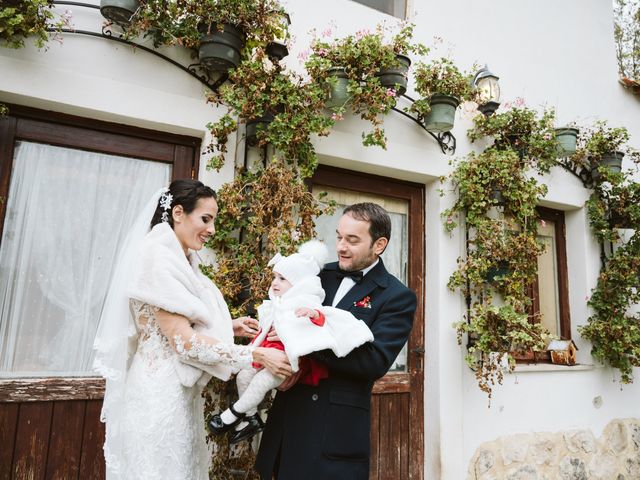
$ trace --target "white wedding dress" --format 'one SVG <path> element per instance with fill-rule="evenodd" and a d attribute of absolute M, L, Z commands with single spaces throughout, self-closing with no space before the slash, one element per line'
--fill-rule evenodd
<path fill-rule="evenodd" d="M 207 480 L 211 454 L 207 446 L 204 422 L 204 402 L 201 395 L 202 387 L 197 383 L 191 387 L 184 387 L 176 373 L 176 362 L 180 362 L 181 355 L 176 352 L 160 329 L 155 317 L 157 308 L 136 300 L 130 301 L 138 332 L 138 345 L 126 378 L 124 397 L 123 455 L 118 469 L 122 478 L 129 480 L 149 480 L 156 479 L 179 480 Z M 219 343 L 208 355 L 218 355 L 218 362 L 231 366 L 235 372 L 251 363 L 251 351 L 246 347 Z"/>

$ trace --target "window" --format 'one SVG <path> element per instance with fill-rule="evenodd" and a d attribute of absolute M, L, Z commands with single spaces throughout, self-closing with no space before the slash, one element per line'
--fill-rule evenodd
<path fill-rule="evenodd" d="M 353 0 L 356 2 L 377 10 L 399 18 L 406 18 L 407 2 L 406 0 Z"/>
<path fill-rule="evenodd" d="M 564 212 L 543 208 L 539 208 L 540 225 L 538 227 L 538 238 L 546 247 L 545 252 L 538 257 L 538 278 L 530 290 L 530 295 L 532 299 L 532 311 L 535 315 L 539 312 L 542 325 L 554 335 L 564 339 L 571 339 L 571 334 L 568 296 Z"/>
<path fill-rule="evenodd" d="M 156 190 L 174 178 L 190 177 L 199 151 L 199 139 L 168 135 L 16 107 L 10 110 L 15 116 L 0 121 L 0 226 L 0 377 L 91 375 L 92 345 L 117 251 L 140 208 Z"/>

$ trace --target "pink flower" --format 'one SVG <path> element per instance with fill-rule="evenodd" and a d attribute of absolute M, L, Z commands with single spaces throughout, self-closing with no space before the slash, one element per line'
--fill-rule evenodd
<path fill-rule="evenodd" d="M 542 219 L 541 218 L 540 223 L 541 227 L 544 228 L 546 227 L 546 222 Z"/>
<path fill-rule="evenodd" d="M 330 37 L 332 35 L 332 31 L 331 28 L 327 28 L 321 32 L 321 36 L 327 38 L 325 37 Z"/>
<path fill-rule="evenodd" d="M 335 121 L 339 121 L 344 119 L 343 115 L 342 114 L 334 113 L 331 115 L 331 119 Z"/>
<path fill-rule="evenodd" d="M 360 39 L 361 39 L 365 36 L 370 34 L 370 30 L 368 29 L 360 29 L 362 30 L 358 30 L 355 34 L 355 38 L 359 40 Z"/>
<path fill-rule="evenodd" d="M 308 49 L 307 50 L 300 52 L 297 57 L 299 61 L 306 61 L 309 56 L 310 52 Z"/>
<path fill-rule="evenodd" d="M 328 50 L 324 48 L 319 48 L 316 53 L 320 56 L 323 57 L 327 55 L 328 54 Z"/>
<path fill-rule="evenodd" d="M 446 221 L 447 224 L 451 224 L 453 223 L 453 219 L 450 217 L 448 217 Z"/>
<path fill-rule="evenodd" d="M 544 140 L 550 140 L 551 138 L 551 134 L 549 133 L 547 133 L 543 136 Z"/>
<path fill-rule="evenodd" d="M 519 97 L 515 99 L 515 104 L 517 107 L 521 107 L 525 105 L 525 101 L 524 98 L 520 97 Z"/>
<path fill-rule="evenodd" d="M 391 88 L 387 88 L 386 93 L 387 96 L 390 97 L 396 97 L 397 94 L 396 94 L 395 90 Z"/>

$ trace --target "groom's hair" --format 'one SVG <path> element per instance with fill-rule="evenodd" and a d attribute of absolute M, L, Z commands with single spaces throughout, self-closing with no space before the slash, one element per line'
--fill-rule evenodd
<path fill-rule="evenodd" d="M 364 202 L 351 205 L 345 208 L 343 214 L 348 214 L 357 220 L 369 222 L 369 232 L 372 239 L 372 243 L 383 237 L 390 241 L 391 229 L 391 220 L 387 211 L 379 205 L 369 202 Z"/>
<path fill-rule="evenodd" d="M 162 216 L 165 211 L 169 212 L 168 219 L 169 224 L 173 229 L 173 219 L 170 211 L 177 205 L 181 205 L 186 214 L 191 213 L 196 207 L 198 200 L 202 198 L 217 198 L 215 191 L 198 180 L 188 179 L 180 179 L 173 181 L 170 185 L 167 194 L 171 194 L 172 198 L 169 210 L 165 210 L 163 205 L 159 202 L 151 222 L 150 228 L 162 222 Z"/>

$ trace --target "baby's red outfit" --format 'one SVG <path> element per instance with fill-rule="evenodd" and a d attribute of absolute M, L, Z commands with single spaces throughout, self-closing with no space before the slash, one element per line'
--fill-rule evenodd
<path fill-rule="evenodd" d="M 301 373 L 298 383 L 315 386 L 318 385 L 319 381 L 325 378 L 328 378 L 328 368 L 323 364 L 307 357 L 301 357 L 299 360 L 299 369 Z M 270 341 L 265 338 L 259 346 L 267 348 L 274 348 L 283 351 L 285 350 L 284 344 L 279 341 Z M 325 316 L 321 311 L 317 310 L 315 311 L 320 315 L 314 319 L 310 319 L 311 322 L 318 326 L 322 327 L 325 322 Z M 252 363 L 253 368 L 260 369 L 264 367 L 256 362 Z M 260 334 L 260 330 L 256 337 Z"/>

